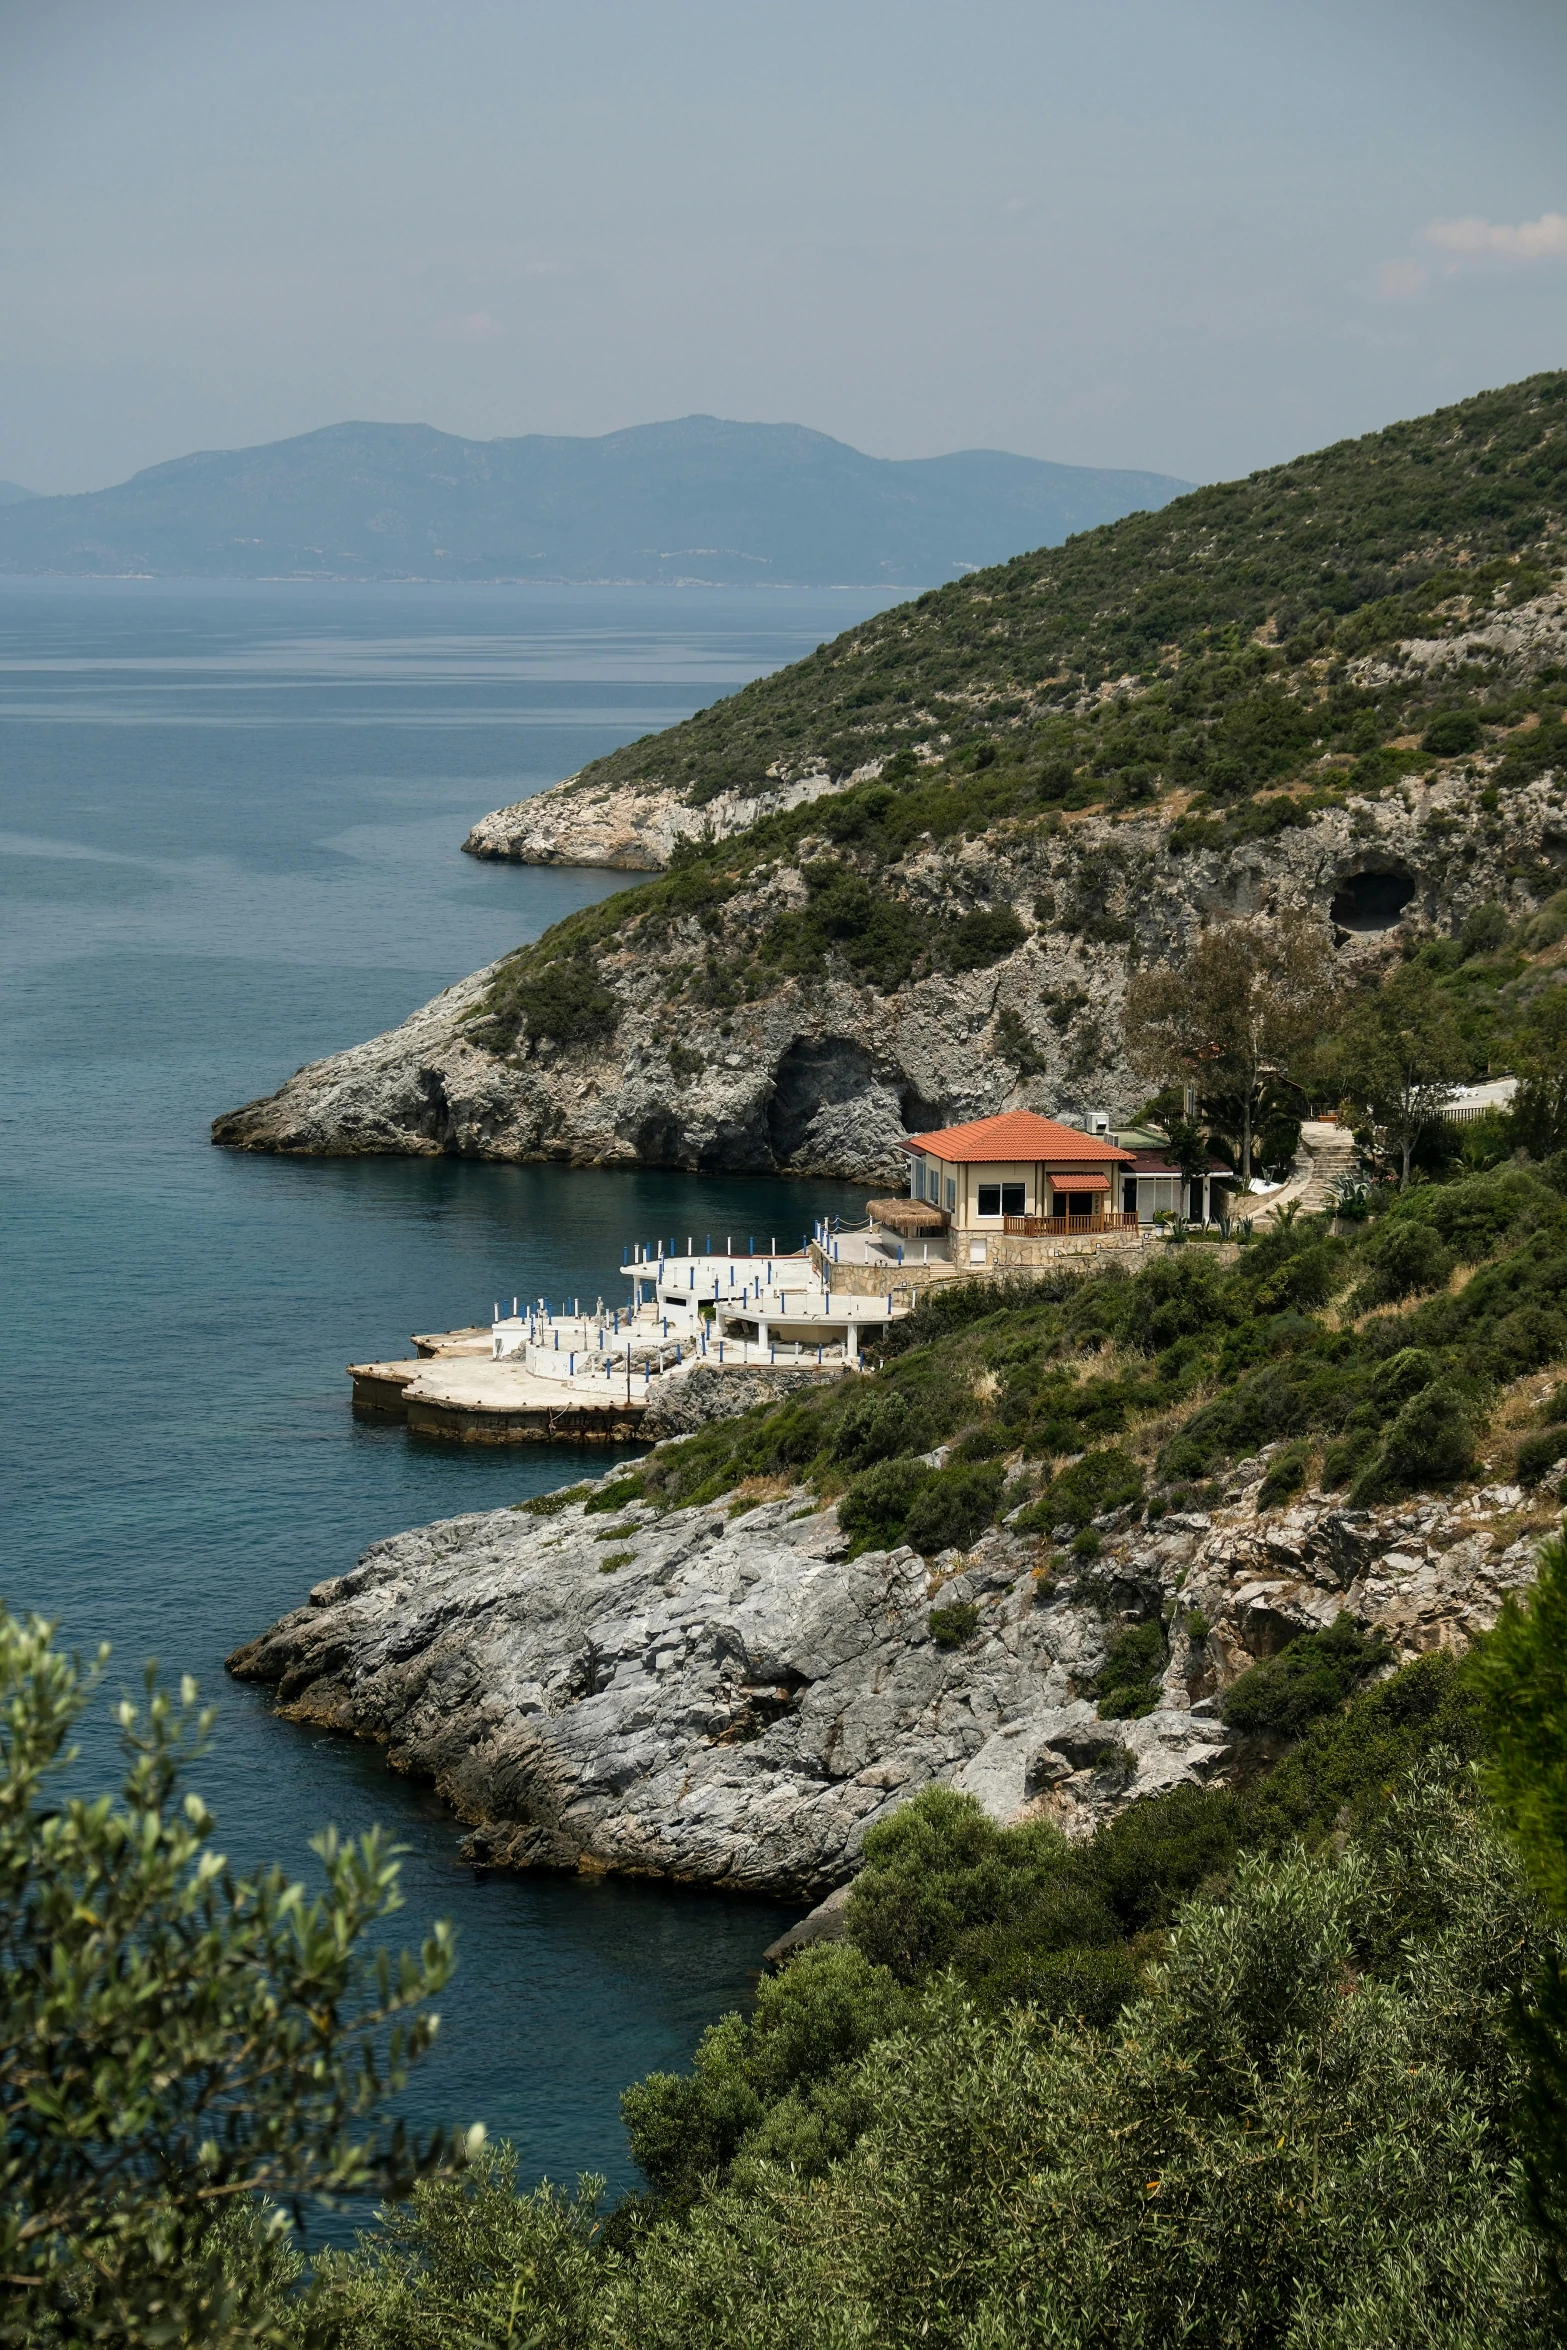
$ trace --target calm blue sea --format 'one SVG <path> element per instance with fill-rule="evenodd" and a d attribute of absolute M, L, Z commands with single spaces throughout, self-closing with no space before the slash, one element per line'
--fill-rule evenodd
<path fill-rule="evenodd" d="M 224 585 L 0 581 L 0 1241 L 6 1267 L 0 1373 L 6 1601 L 50 1614 L 73 1645 L 114 1644 L 109 1692 L 136 1685 L 145 1656 L 195 1675 L 220 1712 L 216 1745 L 197 1773 L 231 1858 L 310 1871 L 309 1832 L 383 1821 L 409 1848 L 401 1940 L 438 1914 L 455 1922 L 461 1955 L 438 2049 L 405 2104 L 419 2119 L 482 2120 L 518 2145 L 527 2174 L 632 2176 L 616 2107 L 621 2087 L 651 2067 L 683 2063 L 707 2021 L 742 2000 L 783 1913 L 766 1904 L 597 1880 L 474 1878 L 441 1807 L 363 1748 L 301 1732 L 221 1674 L 223 1656 L 381 1535 L 453 1512 L 499 1505 L 607 1464 L 604 1453 L 428 1447 L 350 1418 L 345 1363 L 406 1350 L 409 1332 L 485 1317 L 499 1294 L 611 1293 L 626 1238 L 724 1228 L 797 1238 L 815 1213 L 857 1205 L 863 1193 L 756 1181 L 398 1161 L 293 1163 L 216 1152 L 206 1139 L 213 1114 L 272 1087 L 300 1063 L 389 1026 L 432 993 L 625 878 L 478 864 L 457 849 L 473 819 L 793 658 L 890 600 L 866 594 Z M 115 1761 L 105 1702 L 86 1725 L 83 1768 L 101 1784 Z"/>

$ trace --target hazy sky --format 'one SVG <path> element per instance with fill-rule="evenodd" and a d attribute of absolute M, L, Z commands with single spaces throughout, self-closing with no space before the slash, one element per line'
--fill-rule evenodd
<path fill-rule="evenodd" d="M 693 411 L 810 424 L 884 456 L 983 446 L 1217 479 L 1567 359 L 1567 0 L 610 0 L 0 0 L 0 474 L 46 492 L 95 487 L 189 449 L 266 441 L 350 417 L 425 421 L 462 434 L 591 433 Z"/>

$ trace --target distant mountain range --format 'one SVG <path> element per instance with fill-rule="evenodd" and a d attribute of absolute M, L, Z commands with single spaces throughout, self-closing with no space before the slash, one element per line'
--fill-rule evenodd
<path fill-rule="evenodd" d="M 36 494 L 22 486 L 5 480 L 0 480 L 0 507 L 33 499 Z"/>
<path fill-rule="evenodd" d="M 879 460 L 803 426 L 737 423 L 696 415 L 592 438 L 538 435 L 474 442 L 418 425 L 347 423 L 245 451 L 200 453 L 147 469 L 103 492 L 49 498 L 0 490 L 0 574 L 578 581 L 925 587 L 1175 498 L 1192 485 L 1158 473 L 1071 467 L 982 449 L 922 460 Z"/>

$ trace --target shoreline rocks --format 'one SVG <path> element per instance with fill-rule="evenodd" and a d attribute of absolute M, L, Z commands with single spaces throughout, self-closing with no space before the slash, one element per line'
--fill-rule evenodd
<path fill-rule="evenodd" d="M 504 1866 L 619 1871 L 817 1902 L 852 1878 L 866 1831 L 931 1782 L 967 1789 L 1000 1821 L 1040 1816 L 1079 1836 L 1145 1794 L 1223 1779 L 1238 1760 L 1216 1700 L 1241 1670 L 1345 1610 L 1405 1658 L 1466 1644 L 1533 1575 L 1540 1523 L 1514 1487 L 1357 1513 L 1312 1496 L 1284 1514 L 1257 1515 L 1258 1461 L 1222 1509 L 1104 1533 L 1102 1555 L 1060 1584 L 1041 1572 L 1039 1540 L 1003 1526 L 931 1565 L 906 1548 L 850 1559 L 834 1513 L 803 1489 L 759 1500 L 741 1495 L 659 1516 L 643 1502 L 609 1515 L 572 1503 L 550 1516 L 518 1508 L 451 1519 L 389 1539 L 228 1660 L 235 1676 L 272 1687 L 284 1717 L 382 1743 L 393 1767 L 430 1780 L 467 1830 L 467 1857 Z M 1166 1622 L 1169 1652 L 1154 1710 L 1137 1720 L 1100 1720 L 1091 1692 L 1117 1629 L 1154 1616 Z M 936 1597 L 976 1607 L 975 1635 L 956 1650 L 937 1645 L 929 1618 Z"/>
<path fill-rule="evenodd" d="M 640 783 L 594 784 L 574 775 L 527 798 L 491 812 L 472 827 L 461 846 L 471 856 L 545 866 L 595 867 L 637 872 L 662 871 L 680 841 L 700 838 L 727 839 L 769 816 L 849 788 L 860 776 L 833 777 L 820 771 L 788 781 L 769 780 L 751 791 L 728 791 L 695 806 L 669 786 Z"/>

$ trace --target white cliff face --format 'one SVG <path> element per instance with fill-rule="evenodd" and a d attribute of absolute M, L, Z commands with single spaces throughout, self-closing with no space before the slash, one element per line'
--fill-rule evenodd
<path fill-rule="evenodd" d="M 572 1503 L 550 1519 L 507 1510 L 445 1521 L 375 1545 L 358 1565 L 229 1660 L 236 1675 L 272 1685 L 287 1716 L 383 1742 L 393 1766 L 429 1778 L 469 1829 L 468 1854 L 500 1863 L 643 1873 L 792 1897 L 818 1896 L 853 1875 L 866 1829 L 931 1782 L 970 1790 L 999 1821 L 1044 1815 L 1078 1835 L 1142 1795 L 1223 1778 L 1235 1755 L 1215 1700 L 1243 1669 L 1343 1611 L 1386 1638 L 1400 1660 L 1466 1643 L 1495 1620 L 1505 1594 L 1531 1581 L 1540 1534 L 1515 1487 L 1358 1513 L 1312 1496 L 1284 1515 L 1258 1516 L 1259 1460 L 1224 1509 L 1104 1530 L 1104 1554 L 1073 1580 L 1036 1579 L 1040 1542 L 1003 1527 L 931 1566 L 906 1548 L 847 1560 L 834 1515 L 803 1490 L 730 1515 L 731 1500 L 658 1516 L 644 1503 L 610 1516 Z M 1101 1721 L 1089 1691 L 1122 1624 L 1163 1617 L 1170 1647 L 1157 1710 L 1136 1721 Z M 936 1645 L 930 1610 L 967 1601 L 977 1610 L 974 1636 L 955 1650 Z M 1201 1641 L 1187 1635 L 1195 1610 L 1208 1622 Z"/>
<path fill-rule="evenodd" d="M 643 782 L 589 783 L 574 776 L 535 795 L 492 812 L 473 826 L 461 846 L 469 854 L 530 864 L 599 867 L 631 871 L 662 871 L 682 839 L 728 839 L 769 815 L 785 812 L 863 780 L 860 774 L 835 779 L 819 772 L 786 781 L 769 778 L 750 791 L 726 792 L 694 807 L 673 787 Z"/>
<path fill-rule="evenodd" d="M 777 868 L 727 901 L 716 932 L 685 915 L 656 940 L 608 937 L 596 953 L 599 978 L 618 1000 L 618 1022 L 609 1041 L 564 1052 L 543 1040 L 498 1053 L 473 1042 L 473 1021 L 493 972 L 481 972 L 441 995 L 394 1031 L 306 1067 L 273 1094 L 216 1120 L 213 1139 L 236 1147 L 321 1154 L 383 1152 L 792 1172 L 901 1183 L 906 1134 L 1015 1107 L 1131 1115 L 1147 1089 L 1121 1056 L 1118 1010 L 1131 963 L 1184 953 L 1204 923 L 1234 913 L 1346 909 L 1359 876 L 1408 881 L 1408 919 L 1448 932 L 1482 901 L 1525 911 L 1567 880 L 1567 812 L 1549 778 L 1487 811 L 1475 786 L 1454 775 L 1376 802 L 1356 801 L 1266 840 L 1172 853 L 1167 822 L 1092 815 L 1058 830 L 1024 824 L 907 859 L 901 877 L 935 924 L 978 903 L 1013 906 L 1029 935 L 1013 954 L 982 970 L 939 974 L 884 995 L 840 963 L 810 978 L 783 976 L 753 958 L 776 912 L 805 895 L 797 869 Z M 749 966 L 759 991 L 710 1005 L 689 991 L 690 974 L 717 959 Z M 1399 934 L 1344 933 L 1344 954 L 1378 953 Z M 1028 1075 L 1015 1059 L 1019 1024 L 1031 1047 Z"/>

